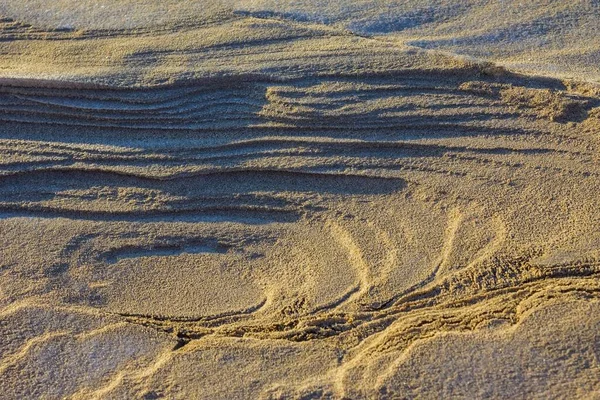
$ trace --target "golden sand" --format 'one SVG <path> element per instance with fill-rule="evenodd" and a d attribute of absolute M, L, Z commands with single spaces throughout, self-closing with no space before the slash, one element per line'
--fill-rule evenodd
<path fill-rule="evenodd" d="M 597 6 L 556 2 L 522 7 L 507 1 L 510 12 L 503 16 L 495 3 L 436 2 L 428 12 L 415 1 L 370 5 L 362 0 L 345 7 L 320 6 L 315 2 L 181 2 L 60 0 L 51 3 L 0 1 L 0 6 L 0 156 L 0 399 L 89 399 L 382 398 L 594 398 L 600 395 L 600 166 L 599 162 L 600 96 L 598 65 Z M 364 21 L 394 9 L 394 22 L 422 21 L 407 27 Z M 540 45 L 500 35 L 504 31 L 525 32 Z"/>

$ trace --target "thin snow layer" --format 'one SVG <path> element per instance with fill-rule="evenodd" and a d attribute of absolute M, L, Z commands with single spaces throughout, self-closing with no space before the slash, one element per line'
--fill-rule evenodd
<path fill-rule="evenodd" d="M 580 22 L 589 21 L 598 15 L 598 5 L 588 1 L 567 2 L 555 0 L 541 2 L 537 1 L 524 2 L 515 0 L 487 1 L 478 0 L 460 1 L 432 0 L 428 1 L 410 0 L 382 0 L 376 1 L 358 0 L 334 1 L 302 0 L 298 1 L 286 0 L 240 0 L 235 3 L 236 11 L 251 13 L 261 16 L 277 16 L 302 21 L 310 21 L 328 24 L 339 24 L 358 33 L 365 34 L 388 34 L 415 28 L 421 28 L 449 33 L 461 31 L 500 29 L 508 26 L 529 25 L 535 29 L 530 30 L 530 34 L 544 34 L 551 30 L 561 31 L 565 28 L 575 28 Z"/>
<path fill-rule="evenodd" d="M 0 0 L 0 16 L 6 17 L 31 24 L 38 27 L 66 30 L 122 30 L 146 28 L 195 21 L 201 22 L 210 18 L 225 8 L 223 1 L 193 1 L 171 0 L 160 1 L 148 0 L 56 0 L 52 1 L 42 0 L 28 0 L 24 1 L 6 0 Z"/>
<path fill-rule="evenodd" d="M 436 0 L 427 2 L 419 1 L 367 1 L 363 0 L 343 1 L 322 1 L 312 0 L 290 1 L 264 0 L 237 1 L 236 8 L 238 12 L 251 14 L 258 17 L 280 17 L 301 21 L 309 21 L 326 24 L 336 24 L 361 34 L 383 34 L 400 31 L 432 23 L 444 21 L 457 16 L 476 6 L 481 2 L 456 2 L 450 5 L 448 2 Z"/>
<path fill-rule="evenodd" d="M 58 0 L 51 2 L 43 0 L 0 0 L 0 16 L 42 29 L 74 31 L 137 31 L 183 29 L 215 22 L 232 16 L 282 20 L 297 23 L 322 24 L 343 31 L 365 36 L 384 36 L 389 40 L 422 48 L 439 50 L 498 63 L 513 69 L 535 74 L 600 81 L 600 5 L 597 1 L 583 0 L 568 1 L 468 0 L 449 1 L 445 0 L 338 0 L 334 1 L 306 0 L 220 0 L 199 1 L 167 0 L 158 2 L 151 0 Z"/>
<path fill-rule="evenodd" d="M 548 75 L 599 80 L 600 38 L 600 2 L 579 0 L 566 2 L 561 0 L 539 1 L 528 1 L 506 0 L 498 1 L 480 0 L 458 1 L 432 0 L 428 1 L 408 0 L 374 1 L 361 0 L 333 1 L 303 0 L 299 1 L 261 0 L 242 1 L 237 2 L 237 12 L 257 17 L 280 18 L 333 25 L 360 35 L 372 36 L 383 35 L 417 47 L 440 50 L 497 62 L 510 67 Z"/>

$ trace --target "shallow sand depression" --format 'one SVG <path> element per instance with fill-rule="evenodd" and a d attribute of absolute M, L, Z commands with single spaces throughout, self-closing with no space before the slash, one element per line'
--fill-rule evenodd
<path fill-rule="evenodd" d="M 361 1 L 332 3 L 255 1 L 195 2 L 118 2 L 58 1 L 50 5 L 29 1 L 0 3 L 0 230 L 0 398 L 94 399 L 286 398 L 593 398 L 600 393 L 599 279 L 600 267 L 598 131 L 600 127 L 600 94 L 594 62 L 598 40 L 588 20 L 599 12 L 593 6 L 553 2 L 490 19 L 497 6 L 489 2 L 374 4 Z"/>

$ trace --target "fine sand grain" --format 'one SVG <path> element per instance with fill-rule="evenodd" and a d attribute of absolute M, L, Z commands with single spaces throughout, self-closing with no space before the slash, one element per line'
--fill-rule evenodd
<path fill-rule="evenodd" d="M 293 1 L 72 1 L 0 1 L 0 399 L 184 399 L 593 398 L 600 396 L 600 163 L 599 10 L 595 2 L 443 2 Z"/>

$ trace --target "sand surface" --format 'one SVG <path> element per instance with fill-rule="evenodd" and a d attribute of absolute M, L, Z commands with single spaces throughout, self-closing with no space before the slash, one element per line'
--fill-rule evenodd
<path fill-rule="evenodd" d="M 597 2 L 437 1 L 182 1 L 0 0 L 0 399 L 177 399 L 600 398 L 600 85 L 600 11 Z"/>

